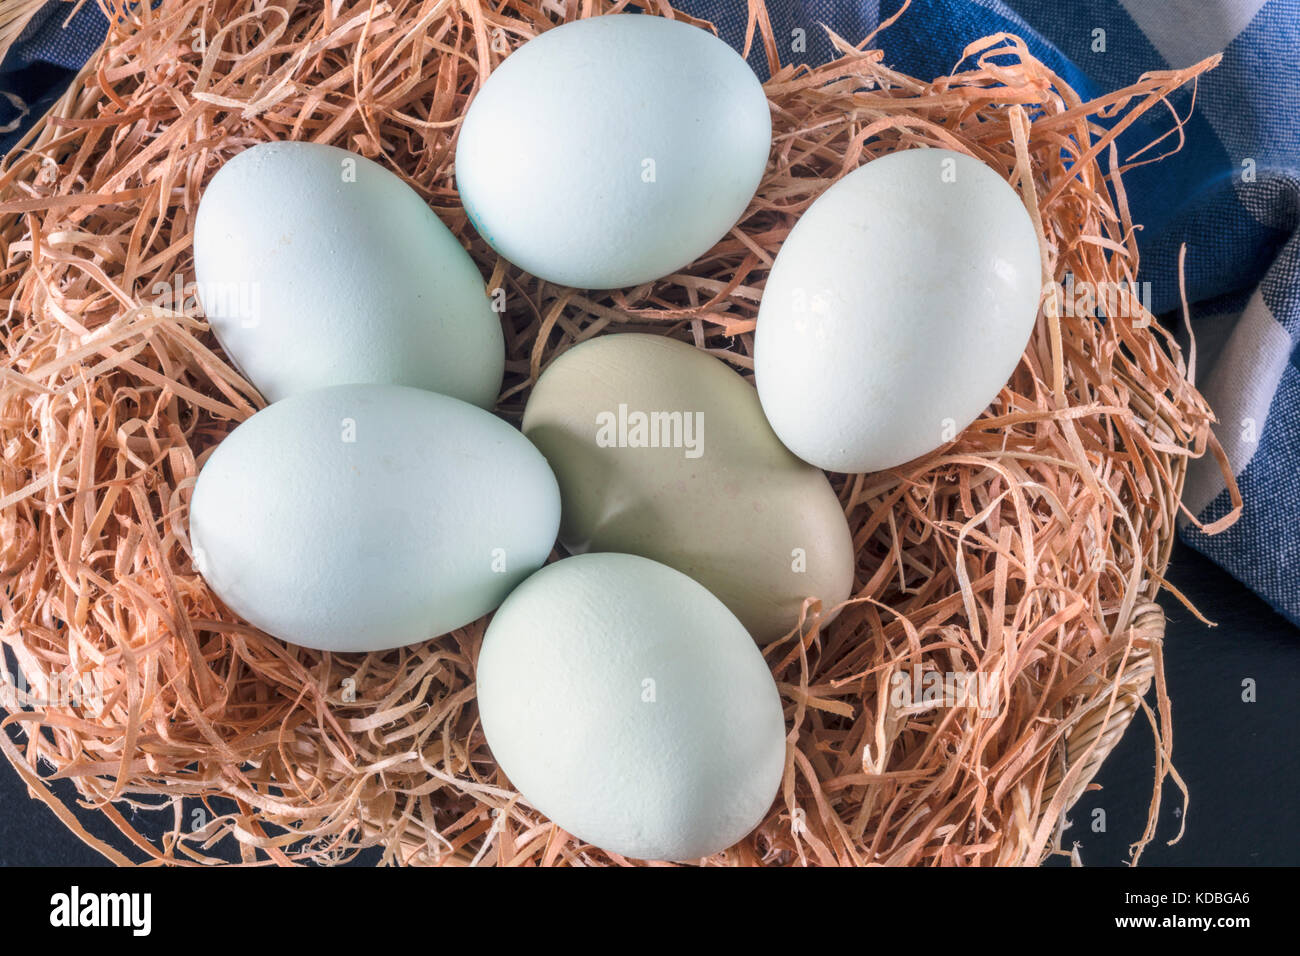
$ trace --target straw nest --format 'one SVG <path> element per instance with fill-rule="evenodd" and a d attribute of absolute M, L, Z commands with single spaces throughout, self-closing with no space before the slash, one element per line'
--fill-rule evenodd
<path fill-rule="evenodd" d="M 1086 104 L 1009 34 L 977 40 L 952 75 L 927 82 L 886 69 L 879 51 L 834 38 L 841 57 L 823 68 L 780 65 L 766 85 L 775 131 L 768 172 L 741 224 L 688 270 L 634 290 L 595 295 L 542 283 L 499 260 L 468 225 L 454 188 L 452 161 L 458 121 L 479 83 L 515 46 L 561 20 L 622 9 L 600 0 L 524 2 L 168 0 L 122 8 L 103 49 L 0 174 L 5 364 L 0 382 L 0 566 L 9 717 L 0 745 L 32 790 L 87 842 L 118 862 L 337 862 L 375 845 L 386 862 L 621 865 L 630 862 L 583 844 L 535 813 L 494 766 L 477 721 L 473 680 L 483 621 L 426 644 L 373 655 L 332 655 L 286 645 L 243 624 L 216 600 L 192 566 L 186 507 L 205 454 L 263 402 L 225 359 L 194 304 L 166 296 L 190 277 L 193 217 L 205 182 L 224 161 L 255 142 L 286 138 L 337 144 L 376 159 L 405 178 L 468 246 L 493 288 L 506 288 L 507 381 L 497 411 L 516 423 L 538 372 L 572 343 L 617 328 L 672 334 L 749 371 L 756 312 L 768 266 L 798 216 L 833 180 L 879 154 L 925 144 L 969 152 L 1006 175 L 1040 225 L 1045 289 L 1038 325 L 1015 375 L 980 420 L 935 454 L 884 474 L 833 476 L 858 553 L 855 597 L 826 629 L 811 601 L 799 630 L 765 650 L 785 703 L 789 734 L 784 787 L 751 837 L 707 864 L 1033 864 L 1067 848 L 1065 815 L 1135 712 L 1151 718 L 1156 761 L 1151 818 L 1135 849 L 1152 837 L 1161 786 L 1174 775 L 1157 606 L 1187 459 L 1214 450 L 1210 415 L 1177 346 L 1135 300 L 1106 319 L 1067 308 L 1053 281 L 1117 288 L 1136 278 L 1138 256 L 1119 172 L 1179 143 L 1180 120 L 1171 108 L 1164 143 L 1139 158 L 1118 156 L 1114 134 L 1214 63 L 1142 76 L 1129 88 Z M 997 689 L 992 709 L 897 697 L 894 675 L 967 674 Z M 63 779 L 123 832 L 112 846 L 90 835 L 48 789 Z M 762 0 L 752 0 L 747 41 L 783 63 Z M 156 844 L 135 830 L 149 807 L 170 829 Z"/>

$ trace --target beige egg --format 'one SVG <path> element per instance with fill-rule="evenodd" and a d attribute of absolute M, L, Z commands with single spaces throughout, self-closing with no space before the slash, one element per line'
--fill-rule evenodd
<path fill-rule="evenodd" d="M 562 504 L 560 541 L 571 552 L 606 551 L 632 553 L 658 561 L 693 577 L 721 600 L 761 645 L 782 636 L 796 625 L 802 600 L 813 595 L 828 609 L 850 596 L 854 571 L 854 550 L 843 511 L 823 472 L 797 459 L 782 445 L 765 419 L 755 389 L 721 361 L 682 342 L 655 335 L 626 333 L 596 337 L 565 352 L 541 376 L 524 411 L 523 432 L 546 456 L 560 484 Z"/>

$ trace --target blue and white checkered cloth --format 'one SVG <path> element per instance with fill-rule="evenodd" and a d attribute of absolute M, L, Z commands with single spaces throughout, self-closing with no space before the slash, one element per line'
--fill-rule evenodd
<path fill-rule="evenodd" d="M 1001 30 L 1023 36 L 1031 51 L 1087 98 L 1126 85 L 1145 71 L 1188 66 L 1213 53 L 1224 53 L 1219 68 L 1202 77 L 1184 148 L 1170 158 L 1133 170 L 1125 181 L 1133 219 L 1144 226 L 1138 237 L 1144 281 L 1151 282 L 1152 308 L 1158 315 L 1178 312 L 1178 247 L 1188 244 L 1186 277 L 1198 354 L 1197 380 L 1221 420 L 1217 430 L 1246 502 L 1239 522 L 1211 538 L 1184 521 L 1181 536 L 1250 587 L 1295 624 L 1300 621 L 1300 297 L 1300 0 L 914 0 L 908 12 L 877 37 L 889 65 L 917 77 L 951 73 L 969 41 Z M 91 54 L 104 29 L 103 17 L 89 2 L 67 30 L 59 29 L 69 7 L 53 1 L 0 66 L 0 90 L 17 90 L 34 67 L 74 69 Z M 833 51 L 818 23 L 855 42 L 897 12 L 903 0 L 768 0 L 776 36 L 806 31 L 806 62 L 823 63 Z M 1184 504 L 1207 524 L 1229 511 L 1228 495 L 1215 461 L 1195 462 L 1185 488 Z M 717 23 L 723 38 L 738 48 L 743 44 L 747 6 L 739 0 L 678 0 L 679 7 Z M 1145 145 L 1169 127 L 1169 117 L 1151 111 L 1121 138 L 1121 155 Z M 21 94 L 36 117 L 58 92 L 49 90 Z M 765 77 L 768 65 L 757 43 L 750 62 Z M 1181 116 L 1192 103 L 1189 89 L 1172 100 Z M 16 118 L 0 96 L 0 127 Z M 1 153 L 17 139 L 13 132 L 0 140 Z"/>

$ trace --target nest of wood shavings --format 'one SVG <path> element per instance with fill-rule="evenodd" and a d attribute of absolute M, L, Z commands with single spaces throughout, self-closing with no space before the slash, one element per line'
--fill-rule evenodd
<path fill-rule="evenodd" d="M 597 295 L 543 283 L 500 260 L 466 223 L 451 171 L 458 121 L 482 79 L 512 48 L 562 20 L 623 9 L 607 2 L 280 2 L 176 0 L 127 8 L 104 1 L 115 22 L 104 48 L 0 174 L 5 364 L 0 386 L 0 566 L 9 717 L 0 744 L 14 767 L 75 832 L 113 860 L 337 862 L 378 846 L 385 861 L 424 864 L 629 864 L 554 827 L 513 791 L 492 760 L 477 721 L 473 679 L 483 620 L 427 644 L 371 655 L 333 655 L 283 644 L 242 623 L 215 599 L 193 566 L 186 514 L 198 467 L 221 438 L 263 403 L 222 354 L 194 305 L 162 294 L 190 280 L 193 217 L 205 183 L 224 161 L 255 142 L 290 138 L 337 144 L 374 158 L 412 183 L 473 253 L 492 288 L 506 288 L 507 381 L 498 412 L 516 423 L 537 374 L 567 346 L 608 330 L 653 331 L 687 340 L 748 371 L 757 308 L 768 266 L 799 215 L 835 179 L 881 153 L 930 144 L 970 152 L 1007 176 L 1041 225 L 1044 279 L 1118 287 L 1137 278 L 1137 253 L 1119 171 L 1178 144 L 1182 128 L 1166 97 L 1213 64 L 1142 76 L 1129 88 L 1087 104 L 1007 34 L 975 41 L 954 75 L 927 82 L 886 69 L 880 52 L 836 38 L 840 59 L 817 69 L 783 64 L 762 0 L 751 1 L 748 42 L 766 48 L 775 139 L 766 176 L 742 223 L 687 271 L 635 289 Z M 855 597 L 825 629 L 811 601 L 800 630 L 765 650 L 786 706 L 789 757 L 782 792 L 754 834 L 707 864 L 1034 864 L 1069 845 L 1065 814 L 1138 710 L 1150 717 L 1157 755 L 1151 818 L 1136 847 L 1150 840 L 1173 746 L 1161 662 L 1162 616 L 1156 606 L 1187 460 L 1214 448 L 1207 408 L 1175 343 L 1136 302 L 1107 320 L 1068 309 L 1045 285 L 1043 311 L 1020 366 L 987 413 L 946 448 L 887 474 L 834 477 L 858 551 Z M 896 680 L 958 674 L 996 689 L 992 707 L 898 697 Z M 1154 106 L 1168 123 L 1164 143 L 1140 157 L 1119 157 L 1113 135 Z M 90 835 L 48 788 L 65 779 L 123 833 L 112 845 Z M 149 809 L 171 829 L 157 844 L 137 832 Z"/>

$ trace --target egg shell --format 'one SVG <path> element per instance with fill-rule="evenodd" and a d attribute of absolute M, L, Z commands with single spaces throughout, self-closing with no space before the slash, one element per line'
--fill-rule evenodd
<path fill-rule="evenodd" d="M 825 475 L 785 449 L 765 420 L 755 389 L 721 361 L 687 344 L 657 335 L 625 333 L 595 337 L 570 349 L 554 361 L 541 376 L 526 404 L 523 432 L 547 457 L 560 485 L 562 501 L 561 541 L 570 552 L 615 551 L 641 555 L 669 565 L 700 582 L 722 601 L 761 644 L 780 637 L 796 626 L 804 598 L 819 596 L 826 611 L 848 598 L 853 584 L 855 555 L 844 512 Z M 662 447 L 630 447 L 637 439 L 633 415 L 676 414 L 682 425 L 647 429 L 645 439 Z M 627 426 L 620 438 L 620 408 Z"/>
<path fill-rule="evenodd" d="M 347 385 L 301 393 L 266 407 L 241 424 L 218 445 L 200 471 L 190 506 L 190 532 L 197 567 L 214 592 L 233 612 L 270 634 L 296 644 L 331 651 L 366 651 L 402 646 L 432 638 L 469 623 L 498 606 L 512 588 L 546 561 L 555 539 L 560 509 L 557 485 L 543 457 L 516 429 L 483 409 L 429 391 L 394 385 Z"/>
<path fill-rule="evenodd" d="M 759 650 L 736 618 L 698 583 L 670 568 L 638 556 L 604 553 L 573 557 L 548 565 L 514 591 L 491 620 L 477 664 L 477 695 L 483 729 L 494 757 L 528 802 L 570 833 L 607 851 L 639 859 L 690 860 L 721 851 L 749 833 L 763 818 L 777 792 L 785 761 L 785 724 L 779 694 Z"/>
<path fill-rule="evenodd" d="M 480 235 L 508 260 L 539 277 L 565 285 L 598 289 L 624 287 L 663 277 L 707 252 L 738 221 L 759 186 L 771 144 L 770 113 L 761 84 L 745 61 L 723 41 L 689 24 L 649 15 L 623 14 L 576 20 L 547 31 L 516 49 L 492 72 L 471 103 L 459 134 L 455 165 L 458 188 L 465 208 Z"/>
<path fill-rule="evenodd" d="M 865 164 L 827 189 L 800 218 L 776 257 L 763 293 L 755 335 L 755 380 L 767 419 L 786 446 L 805 461 L 835 472 L 870 472 L 895 466 L 939 448 L 975 420 L 997 395 L 1017 365 L 1035 324 L 1042 281 L 1037 232 L 1019 196 L 997 172 L 975 158 L 948 150 L 921 148 L 891 154 Z"/>
<path fill-rule="evenodd" d="M 381 165 L 337 147 L 299 142 L 257 144 L 233 157 L 215 174 L 202 195 L 194 227 L 195 274 L 199 300 L 224 351 L 269 402 L 315 388 L 348 383 L 402 384 L 437 391 L 485 407 L 493 406 L 500 390 L 504 364 L 504 336 L 476 266 L 451 232 L 413 189 Z"/>

